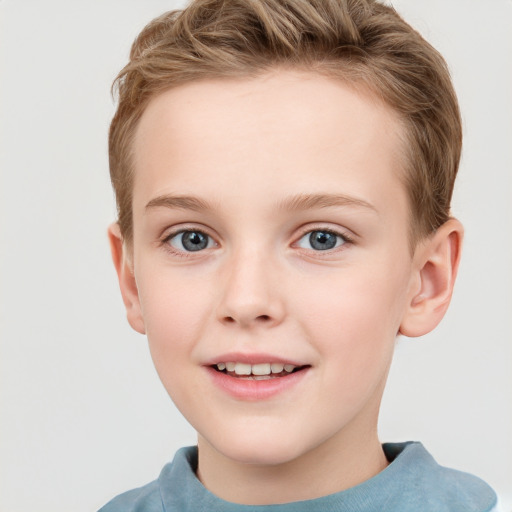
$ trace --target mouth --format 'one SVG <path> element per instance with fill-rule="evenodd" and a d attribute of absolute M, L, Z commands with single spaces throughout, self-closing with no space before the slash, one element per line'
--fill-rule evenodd
<path fill-rule="evenodd" d="M 286 377 L 290 375 L 304 370 L 310 367 L 309 365 L 303 365 L 299 366 L 291 364 L 286 364 L 277 362 L 273 363 L 261 363 L 253 364 L 241 362 L 226 361 L 228 362 L 219 362 L 210 366 L 213 370 L 231 377 L 242 380 L 251 380 L 256 381 L 271 380 Z"/>
<path fill-rule="evenodd" d="M 211 359 L 203 365 L 215 387 L 238 401 L 257 402 L 278 399 L 298 389 L 303 389 L 304 383 L 308 382 L 308 376 L 313 367 L 309 364 L 305 364 L 301 361 L 287 359 L 267 353 L 232 353 L 217 355 L 215 359 Z"/>

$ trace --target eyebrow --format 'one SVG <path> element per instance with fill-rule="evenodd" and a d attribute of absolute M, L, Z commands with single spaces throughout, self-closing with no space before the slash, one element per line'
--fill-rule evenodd
<path fill-rule="evenodd" d="M 162 195 L 150 200 L 146 205 L 145 209 L 147 210 L 158 207 L 164 207 L 174 209 L 180 209 L 197 211 L 199 212 L 213 209 L 213 205 L 206 201 L 193 196 L 177 195 Z"/>
<path fill-rule="evenodd" d="M 278 203 L 278 209 L 288 211 L 301 211 L 318 208 L 339 207 L 357 207 L 367 209 L 377 213 L 376 208 L 371 204 L 359 198 L 340 194 L 298 194 L 285 199 Z M 213 210 L 215 206 L 207 201 L 194 196 L 180 195 L 161 195 L 149 201 L 146 206 L 146 211 L 153 208 L 162 207 L 176 209 L 190 210 L 200 212 Z"/>
<path fill-rule="evenodd" d="M 339 207 L 348 207 L 346 206 L 359 207 L 377 212 L 376 208 L 368 202 L 359 198 L 354 197 L 341 194 L 298 194 L 280 202 L 279 207 L 281 209 L 289 211 L 298 211 L 318 208 Z"/>

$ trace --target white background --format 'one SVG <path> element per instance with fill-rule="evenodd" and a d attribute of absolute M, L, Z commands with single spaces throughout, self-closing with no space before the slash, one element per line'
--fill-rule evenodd
<path fill-rule="evenodd" d="M 108 91 L 113 77 L 126 62 L 130 44 L 140 29 L 153 17 L 180 4 L 169 0 L 124 1 L 0 0 L 1 103 L 0 131 L 0 337 L 0 512 L 59 511 L 93 511 L 120 492 L 153 480 L 178 447 L 195 442 L 194 433 L 175 409 L 154 373 L 144 337 L 131 332 L 127 324 L 107 246 L 106 227 L 115 215 L 107 165 L 107 129 L 114 107 Z M 441 463 L 480 475 L 499 491 L 507 511 L 512 509 L 512 42 L 512 2 L 508 0 L 396 0 L 394 6 L 444 54 L 450 66 L 464 115 L 465 147 L 453 208 L 466 227 L 465 253 L 451 309 L 439 330 L 421 340 L 402 339 L 399 344 L 384 401 L 380 429 L 382 441 L 420 439 Z"/>

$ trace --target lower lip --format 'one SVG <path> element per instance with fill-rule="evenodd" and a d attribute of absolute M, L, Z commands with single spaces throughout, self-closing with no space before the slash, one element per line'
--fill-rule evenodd
<path fill-rule="evenodd" d="M 266 400 L 282 393 L 299 384 L 309 371 L 308 367 L 285 376 L 273 378 L 265 380 L 255 380 L 233 377 L 225 373 L 216 370 L 211 367 L 205 367 L 214 383 L 218 387 L 233 397 L 242 400 L 257 401 Z"/>

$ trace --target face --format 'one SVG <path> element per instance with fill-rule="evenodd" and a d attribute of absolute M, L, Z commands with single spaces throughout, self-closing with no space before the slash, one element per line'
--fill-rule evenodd
<path fill-rule="evenodd" d="M 378 409 L 397 334 L 410 296 L 412 268 L 408 242 L 409 220 L 406 194 L 400 180 L 400 125 L 393 112 L 368 93 L 354 90 L 343 83 L 313 74 L 277 70 L 261 78 L 236 81 L 205 81 L 182 86 L 155 97 L 144 112 L 134 142 L 135 174 L 133 201 L 134 236 L 132 257 L 140 322 L 136 327 L 146 333 L 156 369 L 171 398 L 199 434 L 200 445 L 226 459 L 257 464 L 278 464 L 296 460 L 323 446 L 344 443 L 376 428 Z"/>

